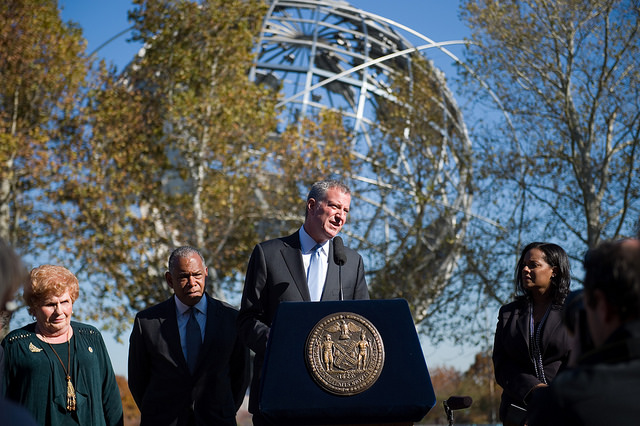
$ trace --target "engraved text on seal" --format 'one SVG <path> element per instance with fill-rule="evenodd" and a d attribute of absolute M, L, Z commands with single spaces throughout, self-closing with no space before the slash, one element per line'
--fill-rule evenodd
<path fill-rule="evenodd" d="M 307 365 L 310 373 L 315 382 L 326 391 L 338 395 L 352 395 L 357 394 L 371 387 L 376 381 L 381 373 L 384 363 L 384 349 L 382 340 L 378 331 L 370 321 L 358 314 L 346 312 L 340 312 L 328 316 L 319 321 L 313 328 L 308 336 L 305 348 Z"/>

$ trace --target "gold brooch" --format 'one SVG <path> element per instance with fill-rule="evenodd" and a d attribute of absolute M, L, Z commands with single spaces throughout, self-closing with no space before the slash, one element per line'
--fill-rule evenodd
<path fill-rule="evenodd" d="M 385 355 L 383 343 L 379 332 L 371 322 L 362 316 L 354 313 L 342 312 L 327 316 L 318 322 L 311 331 L 308 336 L 306 344 L 306 360 L 308 369 L 315 382 L 327 392 L 338 395 L 354 395 L 364 391 L 373 385 L 379 377 L 383 368 Z"/>
<path fill-rule="evenodd" d="M 36 347 L 31 341 L 29 344 L 29 350 L 34 353 L 37 353 L 42 351 L 42 348 Z"/>

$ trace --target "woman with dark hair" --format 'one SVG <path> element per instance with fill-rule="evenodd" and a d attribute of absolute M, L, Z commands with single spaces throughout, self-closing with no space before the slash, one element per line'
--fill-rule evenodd
<path fill-rule="evenodd" d="M 526 406 L 533 392 L 537 389 L 548 385 L 561 370 L 567 366 L 572 348 L 572 343 L 562 322 L 562 311 L 564 301 L 569 292 L 570 280 L 570 267 L 568 257 L 564 250 L 556 244 L 540 242 L 535 242 L 527 245 L 522 252 L 515 271 L 516 297 L 514 301 L 500 308 L 494 343 L 493 358 L 496 381 L 503 389 L 500 410 L 500 418 L 506 426 L 511 425 L 524 424 L 526 416 Z"/>

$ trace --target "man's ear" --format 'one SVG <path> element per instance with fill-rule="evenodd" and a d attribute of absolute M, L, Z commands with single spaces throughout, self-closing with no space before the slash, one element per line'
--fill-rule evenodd
<path fill-rule="evenodd" d="M 316 204 L 316 200 L 312 198 L 311 197 L 308 201 L 307 199 L 307 213 L 311 212 L 315 206 Z"/>
<path fill-rule="evenodd" d="M 168 271 L 166 271 L 165 274 L 165 279 L 169 288 L 173 289 L 173 285 L 171 273 Z"/>

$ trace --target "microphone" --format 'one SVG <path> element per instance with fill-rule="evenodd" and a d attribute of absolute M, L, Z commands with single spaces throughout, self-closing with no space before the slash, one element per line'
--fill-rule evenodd
<path fill-rule="evenodd" d="M 341 270 L 342 266 L 346 263 L 347 258 L 343 242 L 341 237 L 337 236 L 333 240 L 333 255 L 334 261 L 339 268 L 339 300 L 342 301 L 343 299 L 343 290 L 341 274 Z"/>
<path fill-rule="evenodd" d="M 342 238 L 336 235 L 333 240 L 333 246 L 334 250 L 333 252 L 334 262 L 339 266 L 343 266 L 346 262 L 347 258 Z"/>
<path fill-rule="evenodd" d="M 450 396 L 445 402 L 446 406 L 451 410 L 457 410 L 469 408 L 472 404 L 472 398 L 469 396 Z"/>

